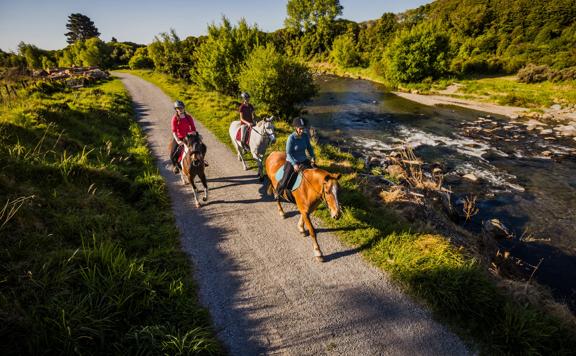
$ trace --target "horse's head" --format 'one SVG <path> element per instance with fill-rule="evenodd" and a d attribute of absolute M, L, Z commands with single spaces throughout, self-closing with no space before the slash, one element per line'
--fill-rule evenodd
<path fill-rule="evenodd" d="M 327 173 L 324 177 L 322 184 L 322 190 L 324 199 L 329 208 L 331 217 L 335 219 L 339 219 L 341 212 L 341 208 L 339 203 L 337 194 L 338 192 L 338 180 L 341 176 L 341 174 L 335 174 Z"/>
<path fill-rule="evenodd" d="M 259 122 L 258 123 L 257 125 L 261 131 L 263 136 L 269 137 L 268 138 L 272 144 L 276 142 L 275 134 L 274 132 L 275 128 L 272 122 L 274 118 L 274 116 L 265 119 Z"/>
<path fill-rule="evenodd" d="M 189 155 L 192 161 L 195 162 L 203 160 L 202 147 L 201 140 L 199 134 L 189 134 L 184 138 L 184 142 L 186 147 L 186 154 Z"/>

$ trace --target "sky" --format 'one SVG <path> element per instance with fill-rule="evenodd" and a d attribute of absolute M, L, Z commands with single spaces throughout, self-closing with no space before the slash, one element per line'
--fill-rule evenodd
<path fill-rule="evenodd" d="M 80 13 L 89 17 L 101 33 L 100 38 L 105 41 L 110 41 L 113 36 L 119 41 L 129 41 L 141 44 L 150 44 L 156 35 L 174 28 L 179 37 L 206 35 L 208 23 L 219 23 L 223 14 L 235 24 L 244 17 L 249 25 L 257 24 L 262 31 L 271 32 L 281 28 L 286 17 L 286 0 L 104 0 L 0 0 L 0 49 L 15 52 L 20 41 L 45 49 L 51 50 L 64 48 L 67 44 L 65 34 L 69 14 Z M 343 10 L 342 18 L 358 22 L 378 18 L 385 12 L 399 13 L 433 1 L 430 0 L 340 0 Z"/>

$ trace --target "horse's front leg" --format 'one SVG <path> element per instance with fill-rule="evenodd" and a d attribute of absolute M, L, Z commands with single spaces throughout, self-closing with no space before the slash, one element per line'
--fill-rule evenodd
<path fill-rule="evenodd" d="M 204 173 L 203 173 L 199 175 L 201 181 L 204 188 L 204 195 L 203 200 L 205 203 L 208 199 L 208 192 L 207 181 L 206 177 Z"/>
<path fill-rule="evenodd" d="M 324 258 L 321 250 L 318 244 L 317 240 L 316 233 L 310 219 L 309 214 L 308 212 L 302 212 L 301 210 L 301 217 L 306 225 L 309 231 L 313 246 L 314 252 L 314 254 L 316 258 L 319 262 L 324 262 Z"/>
<path fill-rule="evenodd" d="M 190 183 L 192 187 L 194 199 L 196 209 L 200 207 L 200 203 L 197 196 L 197 188 L 194 182 L 194 177 L 190 177 Z"/>
<path fill-rule="evenodd" d="M 299 218 L 298 224 L 298 228 L 299 232 L 303 235 L 305 235 L 304 222 L 302 215 L 302 213 Z"/>

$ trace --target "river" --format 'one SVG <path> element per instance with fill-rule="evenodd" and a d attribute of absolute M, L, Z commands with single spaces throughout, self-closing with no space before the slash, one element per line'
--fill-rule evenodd
<path fill-rule="evenodd" d="M 319 94 L 304 108 L 311 125 L 319 130 L 321 138 L 363 157 L 381 157 L 403 145 L 410 145 L 418 156 L 427 162 L 439 164 L 453 176 L 472 174 L 480 179 L 474 185 L 463 179 L 452 180 L 449 185 L 456 195 L 477 195 L 479 212 L 465 227 L 479 233 L 484 220 L 497 218 L 514 233 L 515 238 L 502 244 L 514 256 L 533 266 L 539 266 L 533 277 L 551 290 L 557 300 L 565 302 L 576 312 L 576 141 L 570 137 L 562 137 L 549 127 L 531 128 L 525 122 L 453 106 L 432 107 L 419 104 L 396 96 L 381 85 L 367 81 L 323 75 L 316 78 Z"/>

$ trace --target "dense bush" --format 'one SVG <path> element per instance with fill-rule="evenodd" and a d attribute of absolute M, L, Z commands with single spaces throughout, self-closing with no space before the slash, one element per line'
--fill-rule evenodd
<path fill-rule="evenodd" d="M 148 55 L 154 63 L 154 67 L 159 71 L 166 73 L 176 78 L 188 79 L 190 74 L 190 70 L 193 64 L 192 57 L 194 53 L 196 43 L 194 38 L 182 40 L 181 41 L 173 29 L 168 33 L 163 33 L 156 37 L 154 41 L 148 47 Z"/>
<path fill-rule="evenodd" d="M 154 68 L 154 63 L 147 53 L 148 52 L 146 47 L 142 48 L 138 48 L 138 49 L 134 55 L 129 61 L 129 65 L 131 69 L 147 69 Z"/>
<path fill-rule="evenodd" d="M 239 79 L 240 90 L 249 92 L 253 97 L 254 103 L 263 109 L 281 117 L 287 118 L 297 115 L 299 111 L 297 104 L 312 97 L 316 92 L 311 74 L 306 66 L 277 52 L 273 46 L 257 48 L 251 53 L 242 69 Z"/>
<path fill-rule="evenodd" d="M 519 82 L 526 83 L 537 83 L 549 80 L 554 82 L 568 80 L 576 80 L 576 67 L 565 68 L 560 70 L 556 70 L 552 69 L 546 65 L 541 65 L 529 64 L 518 71 L 517 78 Z"/>
<path fill-rule="evenodd" d="M 354 37 L 350 34 L 345 34 L 338 37 L 334 40 L 332 50 L 330 54 L 332 61 L 340 66 L 345 68 L 350 67 L 357 66 L 359 63 L 359 56 L 357 48 L 355 42 Z"/>
<path fill-rule="evenodd" d="M 385 55 L 386 66 L 388 71 L 387 74 L 392 81 L 405 82 L 418 82 L 430 77 L 437 78 L 448 72 L 449 58 L 449 37 L 434 27 L 419 26 L 409 31 L 404 31 L 397 36 L 388 49 Z"/>
<path fill-rule="evenodd" d="M 223 17 L 221 26 L 217 26 L 213 24 L 208 27 L 208 36 L 205 42 L 200 45 L 194 56 L 195 67 L 190 72 L 192 80 L 201 87 L 210 90 L 214 90 L 228 94 L 235 94 L 238 90 L 238 75 L 246 56 L 264 37 L 257 27 L 249 27 L 245 20 L 241 20 L 237 27 L 233 27 L 228 19 Z"/>
<path fill-rule="evenodd" d="M 547 80 L 550 72 L 550 68 L 546 65 L 539 65 L 529 64 L 523 68 L 518 72 L 517 77 L 519 82 L 528 83 L 534 83 L 541 82 Z"/>

